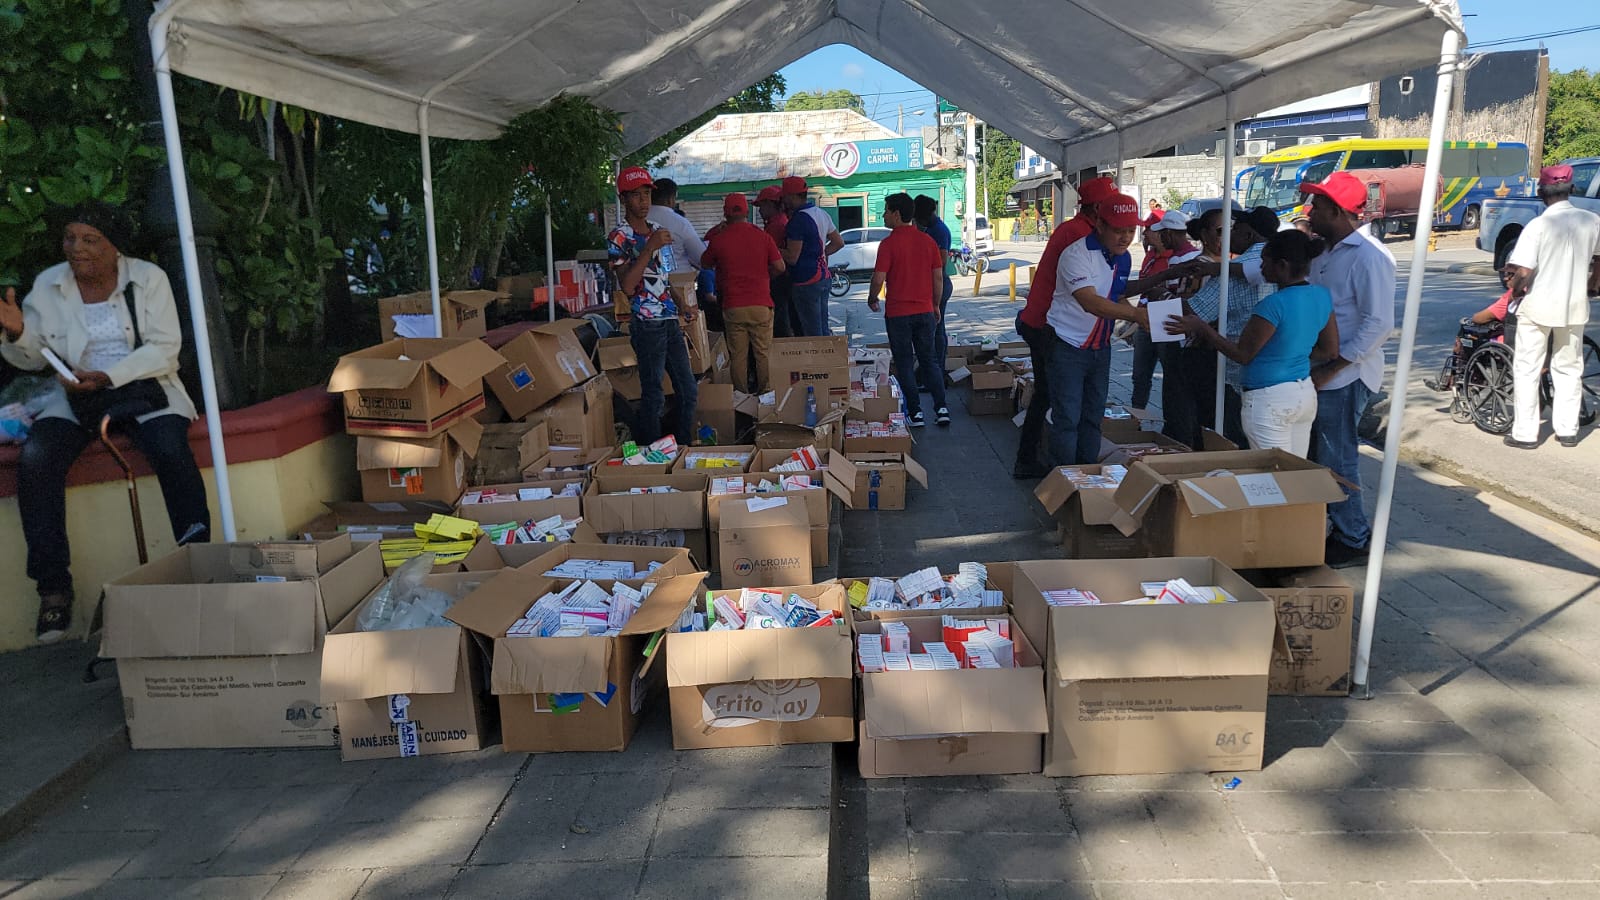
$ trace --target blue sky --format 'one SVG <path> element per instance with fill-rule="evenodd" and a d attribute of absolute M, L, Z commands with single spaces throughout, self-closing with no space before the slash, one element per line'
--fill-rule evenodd
<path fill-rule="evenodd" d="M 790 91 L 848 88 L 862 95 L 868 115 L 893 130 L 900 107 L 904 107 L 906 131 L 935 122 L 934 94 L 894 70 L 851 47 L 836 44 L 817 51 L 783 69 Z M 1600 5 L 1593 0 L 1461 0 L 1471 42 L 1488 41 L 1600 24 Z M 1545 40 L 1553 70 L 1562 71 L 1580 68 L 1600 71 L 1600 30 Z M 1527 49 L 1539 46 L 1537 40 L 1486 49 Z"/>

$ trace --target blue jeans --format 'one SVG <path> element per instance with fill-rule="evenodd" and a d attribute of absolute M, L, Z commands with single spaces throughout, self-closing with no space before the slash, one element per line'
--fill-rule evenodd
<path fill-rule="evenodd" d="M 809 337 L 826 336 L 830 335 L 828 311 L 829 291 L 829 279 L 823 278 L 818 281 L 807 285 L 794 284 L 792 288 L 791 297 L 793 315 L 797 317 L 803 330 L 803 336 Z"/>
<path fill-rule="evenodd" d="M 1042 329 L 1036 329 L 1023 322 L 1019 312 L 1014 323 L 1018 333 L 1029 346 L 1034 366 L 1034 392 L 1021 427 L 1016 465 L 1020 468 L 1032 467 L 1040 463 L 1039 450 L 1051 401 L 1049 361 L 1058 340 L 1048 325 Z"/>
<path fill-rule="evenodd" d="M 40 595 L 71 592 L 72 588 L 66 517 L 66 482 L 69 468 L 96 436 L 89 429 L 63 418 L 38 419 L 21 449 L 18 464 L 18 504 L 27 550 L 26 574 L 35 581 Z M 158 478 L 175 541 L 183 544 L 209 541 L 211 520 L 204 482 L 187 439 L 190 421 L 180 415 L 161 415 L 126 429 Z M 106 541 L 115 542 L 128 520 L 105 523 Z M 91 555 L 104 548 L 90 547 Z"/>
<path fill-rule="evenodd" d="M 922 377 L 930 387 L 935 408 L 943 408 L 947 405 L 941 361 L 936 362 L 934 356 L 934 318 L 932 312 L 903 316 L 885 317 L 886 330 L 896 374 L 906 401 L 907 415 L 913 417 L 921 412 L 920 395 L 917 389 L 919 368 Z"/>
<path fill-rule="evenodd" d="M 662 383 L 663 372 L 671 378 L 677 405 L 676 439 L 683 445 L 691 443 L 694 431 L 697 396 L 697 385 L 690 363 L 684 335 L 677 319 L 661 320 L 636 320 L 631 324 L 630 339 L 637 359 L 641 388 L 639 419 L 634 430 L 636 442 L 642 445 L 659 439 L 664 402 Z"/>
<path fill-rule="evenodd" d="M 1371 390 L 1359 379 L 1344 387 L 1318 391 L 1316 418 L 1312 429 L 1311 460 L 1328 468 L 1351 484 L 1360 485 L 1358 425 L 1371 399 Z M 1346 499 L 1328 506 L 1328 514 L 1333 537 L 1351 547 L 1366 548 L 1371 536 L 1371 529 L 1359 493 L 1345 487 Z"/>
<path fill-rule="evenodd" d="M 1089 465 L 1098 461 L 1101 442 L 1101 424 L 1109 387 L 1111 348 L 1087 349 L 1075 347 L 1057 337 L 1047 362 L 1051 408 L 1050 447 L 1054 465 Z"/>

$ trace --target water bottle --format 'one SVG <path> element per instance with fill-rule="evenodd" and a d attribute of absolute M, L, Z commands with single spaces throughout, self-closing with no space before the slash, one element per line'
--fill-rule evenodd
<path fill-rule="evenodd" d="M 814 385 L 807 385 L 807 392 L 805 408 L 805 426 L 809 428 L 814 428 L 817 424 L 817 409 Z"/>
<path fill-rule="evenodd" d="M 660 247 L 657 252 L 662 272 L 667 273 L 674 271 L 674 260 L 671 244 L 667 244 Z"/>

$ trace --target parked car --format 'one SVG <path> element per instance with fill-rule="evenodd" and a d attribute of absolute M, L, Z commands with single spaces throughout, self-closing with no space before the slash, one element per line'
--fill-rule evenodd
<path fill-rule="evenodd" d="M 869 279 L 876 263 L 877 254 L 880 243 L 890 235 L 890 229 L 883 227 L 845 229 L 839 233 L 844 245 L 837 253 L 830 255 L 828 261 L 832 274 L 832 292 L 834 296 L 841 296 L 848 292 L 851 281 Z"/>
<path fill-rule="evenodd" d="M 1543 201 L 1537 197 L 1504 197 L 1483 200 L 1476 244 L 1479 249 L 1493 254 L 1493 264 L 1497 270 L 1503 267 L 1524 227 L 1544 210 Z M 1586 157 L 1564 160 L 1574 171 L 1574 187 L 1573 204 L 1600 214 L 1600 157 Z"/>

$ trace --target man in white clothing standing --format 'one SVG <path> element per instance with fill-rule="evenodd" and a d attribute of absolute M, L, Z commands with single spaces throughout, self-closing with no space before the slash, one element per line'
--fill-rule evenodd
<path fill-rule="evenodd" d="M 670 258 L 669 272 L 686 272 L 701 268 L 701 258 L 706 246 L 693 224 L 676 209 L 678 190 L 677 184 L 669 178 L 655 180 L 652 192 L 652 204 L 649 211 L 649 219 L 672 233 L 675 249 Z"/>
<path fill-rule="evenodd" d="M 1543 168 L 1537 190 L 1547 208 L 1524 229 L 1507 263 L 1512 296 L 1521 300 L 1514 308 L 1517 318 L 1514 349 L 1515 416 L 1512 431 L 1505 439 L 1507 446 L 1530 450 L 1536 446 L 1540 425 L 1538 383 L 1551 345 L 1550 366 L 1553 393 L 1552 430 L 1563 447 L 1576 447 L 1582 395 L 1582 340 L 1589 313 L 1589 296 L 1600 290 L 1600 216 L 1571 204 L 1573 169 L 1568 164 Z"/>

